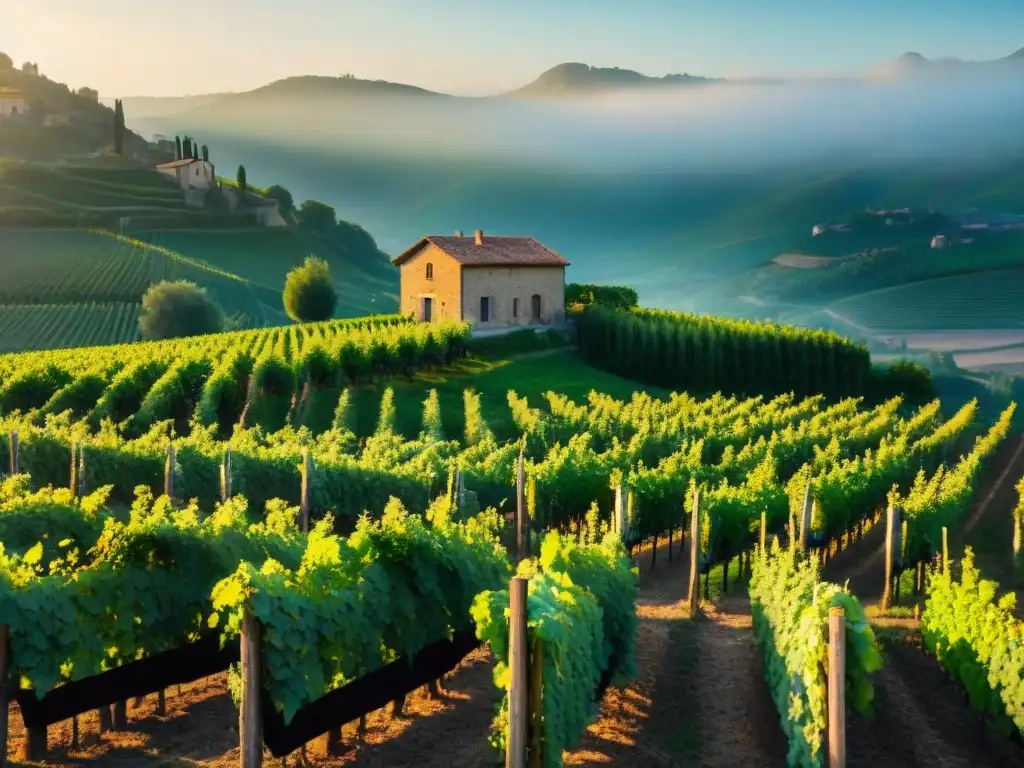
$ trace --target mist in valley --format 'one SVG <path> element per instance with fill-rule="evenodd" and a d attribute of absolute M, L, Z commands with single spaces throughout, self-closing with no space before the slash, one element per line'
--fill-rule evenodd
<path fill-rule="evenodd" d="M 284 184 L 298 200 L 313 198 L 335 205 L 340 217 L 364 225 L 388 253 L 397 253 L 421 235 L 479 228 L 497 233 L 534 235 L 572 260 L 569 280 L 621 282 L 637 287 L 645 303 L 686 309 L 688 295 L 711 282 L 765 261 L 817 222 L 871 205 L 949 208 L 977 198 L 998 207 L 1000 179 L 1024 165 L 1024 72 L 931 81 L 703 85 L 614 92 L 588 98 L 530 101 L 507 98 L 462 98 L 433 94 L 351 95 L 335 81 L 317 81 L 314 88 L 288 88 L 289 80 L 175 115 L 135 120 L 133 128 L 164 133 L 189 133 L 208 145 L 220 175 L 232 177 L 238 164 L 245 164 L 251 184 Z"/>

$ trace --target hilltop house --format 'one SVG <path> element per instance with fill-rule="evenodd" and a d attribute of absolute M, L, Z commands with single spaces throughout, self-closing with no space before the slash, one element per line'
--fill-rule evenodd
<path fill-rule="evenodd" d="M 564 322 L 565 268 L 570 262 L 531 237 L 485 237 L 482 230 L 477 230 L 473 238 L 463 237 L 461 231 L 454 236 L 425 236 L 392 261 L 400 270 L 400 311 L 424 322 L 451 320 L 472 322 L 478 329 L 497 329 L 540 324 L 559 324 Z"/>
<path fill-rule="evenodd" d="M 0 87 L 0 119 L 21 114 L 25 114 L 28 110 L 23 95 L 19 90 L 11 88 Z"/>
<path fill-rule="evenodd" d="M 156 170 L 161 173 L 177 180 L 183 190 L 195 189 L 206 190 L 215 185 L 214 165 L 208 161 L 187 158 L 157 165 Z"/>

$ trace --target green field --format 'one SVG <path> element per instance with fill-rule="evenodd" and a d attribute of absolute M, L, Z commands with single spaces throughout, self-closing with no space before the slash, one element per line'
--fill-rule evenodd
<path fill-rule="evenodd" d="M 75 304 L 0 305 L 0 353 L 13 352 L 45 348 L 71 347 L 130 342 L 139 339 L 138 321 L 139 305 L 131 303 L 84 303 Z"/>

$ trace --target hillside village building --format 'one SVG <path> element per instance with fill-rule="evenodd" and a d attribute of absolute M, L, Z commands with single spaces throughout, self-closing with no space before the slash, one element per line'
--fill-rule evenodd
<path fill-rule="evenodd" d="M 214 165 L 208 161 L 186 158 L 155 166 L 157 171 L 176 180 L 183 190 L 195 189 L 206 190 L 215 185 Z"/>
<path fill-rule="evenodd" d="M 571 262 L 531 237 L 485 237 L 481 229 L 471 238 L 463 237 L 461 232 L 453 236 L 426 236 L 392 261 L 400 268 L 400 311 L 426 323 L 444 320 L 466 321 L 483 330 L 521 326 L 559 324 L 565 321 L 565 269 Z"/>
<path fill-rule="evenodd" d="M 28 109 L 22 93 L 16 89 L 0 87 L 0 119 L 19 115 L 27 113 Z"/>

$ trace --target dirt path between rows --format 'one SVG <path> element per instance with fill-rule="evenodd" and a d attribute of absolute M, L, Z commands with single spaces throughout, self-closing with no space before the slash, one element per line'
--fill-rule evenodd
<path fill-rule="evenodd" d="M 852 714 L 848 723 L 847 748 L 849 768 L 905 768 L 910 765 L 932 768 L 985 768 L 1024 764 L 1024 750 L 1017 742 L 1001 737 L 986 725 L 980 714 L 971 709 L 963 687 L 951 680 L 934 659 L 921 649 L 919 637 L 913 630 L 905 640 L 896 633 L 884 637 L 885 666 L 874 678 L 876 697 L 874 717 L 866 718 Z M 824 577 L 840 584 L 848 579 L 852 590 L 865 606 L 879 602 L 884 584 L 883 553 L 884 522 L 826 566 Z M 1004 512 L 1001 502 L 1016 480 L 1015 473 L 1024 459 L 1024 440 L 1012 439 L 999 450 L 962 531 L 951 532 L 951 557 L 958 558 L 963 548 L 953 547 L 953 540 L 960 540 L 964 531 L 980 530 L 988 519 Z"/>
<path fill-rule="evenodd" d="M 580 748 L 565 756 L 568 765 L 590 766 L 607 765 L 655 768 L 698 765 L 737 768 L 784 765 L 785 746 L 753 644 L 746 598 L 729 598 L 720 607 L 706 606 L 706 617 L 691 622 L 684 604 L 689 562 L 679 555 L 677 541 L 674 562 L 669 564 L 665 544 L 660 548 L 655 570 L 649 570 L 650 552 L 640 555 L 642 573 L 638 606 L 637 679 L 624 690 L 610 689 L 604 698 L 599 719 L 587 730 Z M 493 658 L 483 648 L 470 655 L 443 683 L 442 697 L 433 700 L 422 691 L 409 696 L 404 716 L 392 717 L 385 709 L 369 715 L 365 734 L 357 734 L 353 723 L 344 729 L 344 745 L 327 755 L 321 742 L 307 745 L 306 756 L 315 767 L 357 766 L 361 768 L 486 768 L 504 763 L 486 741 L 499 697 L 492 680 Z M 100 742 L 70 751 L 71 721 L 50 727 L 50 766 L 86 765 L 107 768 L 207 766 L 221 768 L 237 765 L 237 713 L 227 693 L 225 675 L 218 675 L 167 693 L 168 715 L 155 715 L 155 697 L 150 697 L 138 708 L 129 707 L 129 731 L 105 735 Z M 16 707 L 12 707 L 11 756 L 19 745 L 23 730 Z M 81 717 L 80 732 L 91 737 L 96 731 L 95 715 Z M 294 754 L 287 764 L 298 765 L 300 755 Z M 281 764 L 268 756 L 268 766 Z"/>

